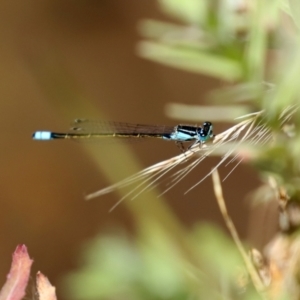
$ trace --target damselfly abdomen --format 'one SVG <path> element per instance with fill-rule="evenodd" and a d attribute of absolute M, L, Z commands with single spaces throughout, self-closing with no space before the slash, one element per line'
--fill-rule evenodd
<path fill-rule="evenodd" d="M 47 131 L 36 131 L 33 135 L 33 139 L 38 140 L 67 139 L 91 139 L 107 137 L 122 138 L 160 138 L 166 140 L 174 141 L 178 143 L 195 141 L 192 145 L 197 144 L 202 144 L 214 136 L 213 133 L 213 126 L 211 122 L 204 122 L 202 126 L 182 125 L 178 125 L 174 127 L 168 126 L 134 124 L 118 122 L 104 122 L 88 121 L 84 119 L 75 119 L 75 125 L 69 133 L 62 133 Z"/>

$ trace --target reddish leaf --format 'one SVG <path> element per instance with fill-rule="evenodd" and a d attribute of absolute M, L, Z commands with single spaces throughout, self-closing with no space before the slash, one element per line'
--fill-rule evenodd
<path fill-rule="evenodd" d="M 39 296 L 39 300 L 56 300 L 55 288 L 56 287 L 52 286 L 47 277 L 40 272 L 38 272 L 36 277 L 36 281 L 37 291 Z"/>
<path fill-rule="evenodd" d="M 0 294 L 0 300 L 19 300 L 23 298 L 25 294 L 25 290 L 29 279 L 30 274 L 30 270 L 33 260 L 31 260 L 28 254 L 27 249 L 25 245 L 18 245 L 13 255 L 11 267 L 10 272 L 8 273 L 6 282 L 2 288 Z"/>

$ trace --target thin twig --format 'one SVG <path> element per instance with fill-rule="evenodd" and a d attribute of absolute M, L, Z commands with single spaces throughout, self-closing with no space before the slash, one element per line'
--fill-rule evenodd
<path fill-rule="evenodd" d="M 222 215 L 224 219 L 226 225 L 239 251 L 243 259 L 245 264 L 254 286 L 259 294 L 265 299 L 265 297 L 262 292 L 264 291 L 264 286 L 251 261 L 246 252 L 238 235 L 237 231 L 231 218 L 228 213 L 223 195 L 222 188 L 218 172 L 216 169 L 212 173 L 213 184 L 214 188 L 214 192 Z"/>

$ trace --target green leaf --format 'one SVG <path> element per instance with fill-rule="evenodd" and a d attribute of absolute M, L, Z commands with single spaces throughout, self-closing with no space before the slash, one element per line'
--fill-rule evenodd
<path fill-rule="evenodd" d="M 229 81 L 234 81 L 242 78 L 243 71 L 240 64 L 236 60 L 229 59 L 213 54 L 206 53 L 201 51 L 196 51 L 184 48 L 178 48 L 155 42 L 141 42 L 138 50 L 140 55 L 145 58 L 170 66 L 192 72 L 199 73 L 210 76 Z"/>
<path fill-rule="evenodd" d="M 293 19 L 293 20 L 298 28 L 299 30 L 300 26 L 300 19 L 299 21 L 300 13 L 300 2 L 297 0 L 289 0 L 288 3 L 289 1 L 290 12 Z"/>
<path fill-rule="evenodd" d="M 191 0 L 184 0 L 186 1 L 178 0 L 160 0 L 159 3 L 161 7 L 162 10 L 168 14 L 172 15 L 176 17 L 185 22 L 195 24 L 199 24 L 200 21 L 203 20 L 207 10 L 207 1 Z"/>

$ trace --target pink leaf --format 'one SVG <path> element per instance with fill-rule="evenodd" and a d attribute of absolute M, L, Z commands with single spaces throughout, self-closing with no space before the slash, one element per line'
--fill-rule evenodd
<path fill-rule="evenodd" d="M 38 272 L 36 278 L 36 284 L 39 297 L 39 300 L 56 300 L 55 288 L 56 287 L 52 286 L 47 277 L 40 272 Z"/>
<path fill-rule="evenodd" d="M 27 251 L 27 247 L 24 245 L 18 245 L 13 255 L 12 261 L 11 268 L 7 276 L 6 282 L 2 288 L 0 292 L 0 300 L 19 300 L 23 298 L 25 294 L 25 290 L 29 279 L 30 274 L 30 270 L 33 260 L 30 259 Z"/>

